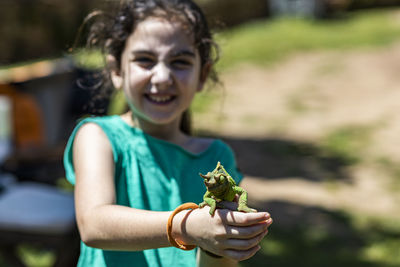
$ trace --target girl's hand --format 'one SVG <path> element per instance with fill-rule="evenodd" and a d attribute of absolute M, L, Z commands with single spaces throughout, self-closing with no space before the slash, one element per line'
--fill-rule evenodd
<path fill-rule="evenodd" d="M 268 232 L 268 228 L 272 223 L 272 219 L 267 212 L 247 213 L 233 211 L 226 209 L 216 209 L 214 216 L 210 216 L 208 205 L 204 208 L 193 210 L 186 218 L 181 228 L 187 230 L 182 236 L 186 244 L 195 244 L 208 251 L 215 254 L 238 261 L 245 260 L 253 256 L 260 248 L 259 243 Z"/>

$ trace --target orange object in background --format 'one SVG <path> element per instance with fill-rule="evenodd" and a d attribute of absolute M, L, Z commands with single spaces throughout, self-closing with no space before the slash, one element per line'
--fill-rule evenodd
<path fill-rule="evenodd" d="M 0 95 L 4 95 L 11 100 L 12 110 L 12 140 L 15 148 L 21 150 L 39 147 L 45 145 L 44 127 L 44 123 L 40 108 L 38 106 L 34 98 L 28 94 L 19 91 L 10 85 L 0 84 Z"/>

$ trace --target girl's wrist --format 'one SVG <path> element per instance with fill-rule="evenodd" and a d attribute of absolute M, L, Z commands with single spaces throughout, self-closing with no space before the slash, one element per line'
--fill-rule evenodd
<path fill-rule="evenodd" d="M 194 237 L 193 237 L 188 233 L 187 226 L 188 217 L 192 215 L 193 210 L 186 210 L 176 214 L 173 220 L 172 236 L 179 240 L 181 242 L 186 245 L 197 245 L 197 242 L 196 242 Z"/>
<path fill-rule="evenodd" d="M 217 259 L 223 258 L 223 256 L 218 255 L 208 251 L 200 247 L 201 252 L 205 253 L 207 256 Z"/>

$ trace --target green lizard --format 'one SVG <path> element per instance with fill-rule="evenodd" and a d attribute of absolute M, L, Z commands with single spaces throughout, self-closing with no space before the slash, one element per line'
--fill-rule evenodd
<path fill-rule="evenodd" d="M 257 212 L 256 210 L 248 207 L 247 204 L 247 192 L 242 188 L 236 185 L 235 181 L 228 173 L 218 161 L 216 168 L 212 172 L 208 172 L 207 175 L 199 174 L 204 180 L 205 186 L 208 188 L 203 198 L 203 202 L 199 204 L 200 209 L 206 205 L 210 206 L 209 214 L 214 215 L 215 210 L 217 207 L 224 208 L 221 201 L 228 201 L 233 202 L 237 194 L 239 196 L 238 207 L 237 211 L 250 212 Z"/>

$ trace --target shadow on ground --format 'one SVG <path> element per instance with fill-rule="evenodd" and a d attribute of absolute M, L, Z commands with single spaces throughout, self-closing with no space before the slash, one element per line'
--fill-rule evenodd
<path fill-rule="evenodd" d="M 393 267 L 398 265 L 380 261 L 375 261 L 367 258 L 363 252 L 374 243 L 384 240 L 399 240 L 400 232 L 392 231 L 379 227 L 372 227 L 364 230 L 358 229 L 354 224 L 354 218 L 347 214 L 335 211 L 330 211 L 317 207 L 298 205 L 285 202 L 267 202 L 259 204 L 256 208 L 269 210 L 275 220 L 267 236 L 262 242 L 262 249 L 252 258 L 241 263 L 241 267 L 256 266 L 287 267 L 291 266 L 302 267 L 318 267 L 322 266 L 327 267 L 341 266 L 356 267 Z"/>
<path fill-rule="evenodd" d="M 268 210 L 274 218 L 274 222 L 267 237 L 261 243 L 262 248 L 253 258 L 240 263 L 242 267 L 258 266 L 301 267 L 332 267 L 336 266 L 357 267 L 392 267 L 399 266 L 400 258 L 397 251 L 400 244 L 400 228 L 396 227 L 392 228 L 368 222 L 368 227 L 357 225 L 358 216 L 350 211 L 344 211 L 330 210 L 326 208 L 293 203 L 289 201 L 258 201 L 252 206 L 260 210 Z M 235 152 L 238 165 L 245 176 L 250 176 L 262 179 L 274 180 L 292 178 L 304 179 L 316 183 L 327 181 L 337 181 L 351 184 L 352 179 L 348 171 L 353 162 L 347 158 L 337 154 L 329 153 L 310 143 L 304 143 L 281 139 L 252 139 L 220 136 L 220 138 L 230 145 Z"/>
<path fill-rule="evenodd" d="M 300 178 L 316 182 L 321 182 L 331 180 L 346 182 L 350 183 L 351 180 L 345 169 L 353 163 L 346 158 L 323 150 L 310 143 L 302 143 L 289 140 L 279 139 L 253 139 L 237 138 L 219 137 L 229 144 L 235 152 L 238 165 L 243 173 L 248 176 L 270 179 Z"/>

